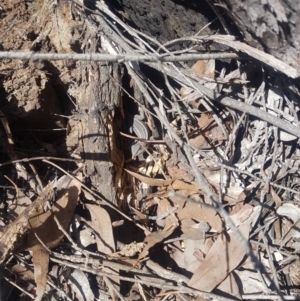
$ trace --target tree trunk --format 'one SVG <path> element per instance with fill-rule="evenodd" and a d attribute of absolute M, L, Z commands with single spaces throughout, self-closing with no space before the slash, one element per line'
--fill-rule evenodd
<path fill-rule="evenodd" d="M 266 52 L 271 54 L 287 63 L 295 68 L 300 69 L 300 1 L 280 0 L 247 0 L 243 1 L 237 0 L 226 0 L 227 8 L 224 10 L 241 32 L 248 43 L 257 48 L 263 49 Z"/>

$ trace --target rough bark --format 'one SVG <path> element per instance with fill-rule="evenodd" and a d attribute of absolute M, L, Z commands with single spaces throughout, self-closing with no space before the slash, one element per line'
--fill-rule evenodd
<path fill-rule="evenodd" d="M 126 22 L 134 26 L 142 32 L 156 39 L 161 43 L 163 43 L 179 37 L 194 35 L 201 30 L 201 34 L 212 34 L 212 30 L 206 26 L 214 15 L 206 1 L 178 1 L 166 0 L 162 1 L 152 0 L 145 1 L 133 0 L 115 0 L 119 7 L 112 3 L 110 5 L 112 10 L 118 11 L 119 8 L 122 12 L 122 15 Z"/>
<path fill-rule="evenodd" d="M 300 23 L 299 21 L 300 5 L 299 1 L 283 0 L 247 0 L 243 1 L 237 0 L 225 0 L 224 3 L 216 0 L 198 1 L 194 0 L 190 1 L 174 1 L 170 0 L 160 1 L 153 0 L 147 1 L 123 0 L 117 0 L 110 3 L 111 9 L 123 16 L 124 20 L 134 26 L 142 32 L 156 39 L 162 43 L 181 37 L 194 35 L 201 30 L 201 34 L 226 33 L 238 36 L 243 39 L 251 45 L 273 55 L 296 68 L 300 68 Z M 223 19 L 223 25 L 227 26 L 224 28 L 218 20 L 219 18 Z M 209 26 L 205 27 L 210 21 L 214 21 Z"/>
<path fill-rule="evenodd" d="M 75 127 L 72 129 L 78 133 L 77 153 L 86 160 L 86 175 L 89 180 L 91 185 L 109 202 L 115 202 L 116 198 L 116 191 L 114 185 L 114 173 L 113 163 L 118 162 L 118 159 L 123 160 L 113 155 L 115 138 L 112 133 L 112 125 L 115 107 L 119 106 L 121 92 L 120 87 L 120 72 L 118 64 L 110 64 L 91 62 L 80 62 L 77 67 L 79 71 L 77 81 L 81 83 L 78 89 L 81 95 L 77 98 L 78 103 L 80 123 L 74 123 Z M 95 32 L 88 26 L 91 29 L 87 30 L 85 38 L 90 40 L 89 46 L 85 48 L 84 52 L 95 52 L 100 45 Z M 69 144 L 67 139 L 67 146 Z M 71 140 L 73 139 L 71 134 Z"/>
<path fill-rule="evenodd" d="M 243 1 L 237 0 L 226 0 L 227 7 L 224 11 L 228 14 L 234 23 L 239 29 L 246 40 L 256 47 L 262 49 L 296 68 L 300 68 L 300 1 L 280 0 L 247 0 Z"/>

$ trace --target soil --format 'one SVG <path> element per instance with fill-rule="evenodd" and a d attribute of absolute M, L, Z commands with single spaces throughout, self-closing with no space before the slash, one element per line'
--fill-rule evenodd
<path fill-rule="evenodd" d="M 52 152 L 63 152 L 62 147 L 56 142 L 66 134 L 60 130 L 66 127 L 67 119 L 60 115 L 70 115 L 71 99 L 77 95 L 72 95 L 72 88 L 76 71 L 75 64 L 61 61 L 53 62 L 40 61 L 36 62 L 31 62 L 19 60 L 1 60 L 1 110 L 7 117 L 15 138 L 23 137 L 17 140 L 27 149 L 36 149 L 37 145 L 32 140 L 37 139 L 47 143 L 54 143 L 58 148 Z M 71 27 L 81 24 L 77 21 L 71 20 L 70 4 L 65 3 L 65 13 L 63 17 L 50 13 L 45 1 L 26 2 L 22 1 L 8 1 L 2 4 L 1 16 L 2 20 L 2 31 L 1 46 L 2 50 L 56 52 L 62 52 L 72 51 L 69 45 L 73 36 Z"/>

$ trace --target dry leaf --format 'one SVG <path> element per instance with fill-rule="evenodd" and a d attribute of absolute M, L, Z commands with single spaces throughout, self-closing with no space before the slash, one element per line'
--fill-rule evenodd
<path fill-rule="evenodd" d="M 173 179 L 179 179 L 188 181 L 193 179 L 192 178 L 188 172 L 182 169 L 177 167 L 178 166 L 168 166 L 168 164 L 167 163 L 167 168 L 169 176 Z"/>
<path fill-rule="evenodd" d="M 214 209 L 205 207 L 201 207 L 201 205 L 197 205 L 192 203 L 187 203 L 185 207 L 181 209 L 179 209 L 176 213 L 179 219 L 179 220 L 188 219 L 194 219 L 198 221 L 200 221 L 207 222 L 210 226 L 211 228 L 215 229 L 219 233 L 223 231 L 223 224 L 221 219 Z"/>
<path fill-rule="evenodd" d="M 257 220 L 260 216 L 260 206 L 258 206 L 252 207 L 251 205 L 247 204 L 243 205 L 239 203 L 234 207 L 238 209 L 234 209 L 237 210 L 231 213 L 235 213 L 230 215 L 230 217 L 235 226 L 255 224 Z"/>
<path fill-rule="evenodd" d="M 200 149 L 206 142 L 204 135 L 209 135 L 209 133 L 207 133 L 206 129 L 214 120 L 214 119 L 211 115 L 202 113 L 198 121 L 199 128 L 202 130 L 197 130 L 197 132 L 193 133 L 192 136 L 189 137 L 189 141 L 192 146 L 198 149 Z"/>
<path fill-rule="evenodd" d="M 270 190 L 273 200 L 274 200 L 276 209 L 280 207 L 282 205 L 282 201 L 280 197 L 277 194 L 272 186 L 270 186 Z"/>
<path fill-rule="evenodd" d="M 182 220 L 181 221 L 181 230 L 183 234 L 182 236 L 184 239 L 197 240 L 201 240 L 205 237 L 203 237 L 203 233 L 198 229 L 192 227 L 196 224 L 192 219 L 184 219 Z"/>
<path fill-rule="evenodd" d="M 194 300 L 197 301 L 207 301 L 209 300 L 204 298 L 204 297 L 199 296 Z"/>
<path fill-rule="evenodd" d="M 291 203 L 288 203 L 281 205 L 276 211 L 278 215 L 287 217 L 287 218 L 292 220 L 294 223 L 291 228 L 287 231 L 282 240 L 280 243 L 281 246 L 283 246 L 292 238 L 299 238 L 300 236 L 300 210 L 298 207 Z"/>
<path fill-rule="evenodd" d="M 198 185 L 196 184 L 190 184 L 185 182 L 181 180 L 176 179 L 168 188 L 168 190 L 186 190 L 192 192 L 198 192 L 200 190 Z"/>
<path fill-rule="evenodd" d="M 86 204 L 86 206 L 89 211 L 91 215 L 91 221 L 87 222 L 95 232 L 98 251 L 106 254 L 110 254 L 115 252 L 115 245 L 113 233 L 111 220 L 109 215 L 105 209 L 98 205 L 90 204 Z M 114 279 L 115 287 L 113 287 L 112 283 L 105 276 L 104 280 L 109 289 L 110 294 L 114 300 L 116 296 L 115 289 L 117 287 L 119 288 L 120 284 L 119 280 Z M 102 271 L 111 274 L 118 275 L 119 271 L 115 269 L 107 268 L 109 267 L 104 267 Z"/>
<path fill-rule="evenodd" d="M 275 220 L 273 225 L 275 234 L 275 238 L 276 240 L 280 240 L 282 235 L 281 234 L 281 227 L 280 220 L 278 219 L 276 220 Z M 270 191 L 273 199 L 275 203 L 275 208 L 277 209 L 281 206 L 282 202 L 281 198 L 279 197 L 272 186 L 270 186 Z"/>
<path fill-rule="evenodd" d="M 201 262 L 203 262 L 205 255 L 201 248 L 203 245 L 203 240 L 194 240 L 188 239 L 184 241 L 184 268 L 188 271 L 192 273 L 194 273 L 198 267 Z"/>
<path fill-rule="evenodd" d="M 281 244 L 280 242 L 281 247 L 285 245 L 291 238 L 300 238 L 300 218 L 296 223 L 292 225 L 292 226 L 285 235 L 282 239 Z"/>
<path fill-rule="evenodd" d="M 144 240 L 145 246 L 143 250 L 140 254 L 138 260 L 140 260 L 144 258 L 148 255 L 149 249 L 154 246 L 158 243 L 162 241 L 173 233 L 176 227 L 173 227 L 166 230 L 159 230 L 155 232 L 149 234 Z"/>
<path fill-rule="evenodd" d="M 35 280 L 34 279 L 34 274 L 31 270 L 26 267 L 19 264 L 16 264 L 10 268 L 10 271 L 18 278 L 23 280 L 27 282 L 32 282 L 32 284 Z"/>
<path fill-rule="evenodd" d="M 211 59 L 209 60 L 200 60 L 195 63 L 191 68 L 191 71 L 197 73 L 197 74 L 202 76 L 206 81 L 215 76 L 215 60 Z M 195 100 L 195 96 L 192 95 L 194 91 L 195 90 L 186 87 L 182 87 L 180 91 L 181 96 L 186 98 L 186 96 L 190 95 L 189 104 L 193 106 L 194 108 L 198 108 L 200 103 Z M 206 82 L 203 84 L 209 88 L 214 89 L 216 83 L 212 83 Z"/>
<path fill-rule="evenodd" d="M 239 300 L 241 300 L 241 296 L 239 292 L 239 288 L 236 281 L 234 275 L 233 277 L 233 273 L 230 273 L 226 279 L 216 288 L 221 291 L 227 295 L 227 294 L 232 296 Z"/>
<path fill-rule="evenodd" d="M 211 114 L 202 113 L 199 119 L 198 120 L 198 126 L 203 130 L 209 126 L 214 120 L 214 119 Z"/>
<path fill-rule="evenodd" d="M 247 204 L 237 203 L 234 207 L 230 215 L 231 217 L 234 221 L 236 226 L 240 226 L 239 225 L 244 223 L 247 219 L 248 220 L 251 215 L 253 211 L 253 207 L 251 205 Z"/>
<path fill-rule="evenodd" d="M 199 134 L 195 137 L 193 137 L 189 138 L 189 141 L 190 145 L 198 149 L 200 149 L 205 145 L 206 141 L 205 137 L 201 134 Z"/>
<path fill-rule="evenodd" d="M 164 197 L 161 196 L 160 198 L 158 197 L 154 197 L 154 200 L 158 206 L 157 209 L 157 216 L 159 217 L 164 216 L 172 211 L 174 208 L 170 203 L 170 201 Z M 160 218 L 156 220 L 157 225 L 166 229 L 174 224 L 177 224 L 177 220 L 175 217 L 174 213 L 172 213 L 172 218 L 166 219 L 162 219 Z"/>
<path fill-rule="evenodd" d="M 155 179 L 145 176 L 139 174 L 126 169 L 124 170 L 129 173 L 131 175 L 136 178 L 140 181 L 150 186 L 164 186 L 168 185 L 172 183 L 172 180 Z"/>
<path fill-rule="evenodd" d="M 269 290 L 268 288 L 270 284 L 270 283 L 269 279 L 266 279 L 266 285 L 262 283 L 260 275 L 258 274 L 256 270 L 253 268 L 249 269 L 239 270 L 235 271 L 235 272 L 238 277 L 239 282 L 247 285 L 243 285 L 243 293 L 246 294 L 255 294 L 253 293 L 261 294 L 261 293 L 265 294 L 269 294 Z"/>
<path fill-rule="evenodd" d="M 135 219 L 142 220 L 147 220 L 148 217 L 146 217 L 148 216 L 142 213 L 138 210 L 131 206 L 130 205 L 130 209 L 134 212 L 135 216 Z"/>
<path fill-rule="evenodd" d="M 41 300 L 46 288 L 49 259 L 49 255 L 36 236 L 45 244 L 50 248 L 55 247 L 63 237 L 63 233 L 58 229 L 58 225 L 54 220 L 52 213 L 49 211 L 43 213 L 43 209 L 46 203 L 54 197 L 53 190 L 55 186 L 51 183 L 44 189 L 37 199 L 22 212 L 10 225 L 3 234 L 0 241 L 1 251 L 1 261 L 2 263 L 11 252 L 26 249 L 32 251 L 35 280 L 37 285 L 36 296 L 36 301 Z M 60 222 L 62 227 L 66 229 L 69 223 L 77 203 L 79 192 L 78 181 L 71 182 L 69 188 L 64 191 L 60 191 L 59 185 L 68 185 L 71 179 L 63 177 L 55 183 L 59 193 L 63 193 L 63 196 L 52 206 L 52 210 L 56 213 L 56 216 Z"/>
<path fill-rule="evenodd" d="M 56 247 L 64 235 L 58 227 L 53 215 L 50 210 L 46 212 L 29 219 L 28 221 L 30 229 L 28 235 L 26 249 L 30 250 L 30 249 L 36 245 L 40 245 L 40 242 L 36 236 L 37 235 L 42 242 L 50 249 Z M 80 188 L 77 181 L 72 181 L 69 187 L 61 198 L 56 201 L 52 207 L 52 210 L 63 228 L 67 229 L 73 215 L 73 213 L 77 204 L 79 193 Z"/>
<path fill-rule="evenodd" d="M 199 249 L 195 249 L 193 255 L 197 260 L 197 261 L 201 262 L 205 260 L 204 259 L 205 257 L 203 252 Z"/>
<path fill-rule="evenodd" d="M 98 205 L 90 204 L 86 204 L 86 206 L 89 211 L 91 215 L 91 222 L 87 221 L 87 222 L 95 232 L 98 251 L 105 254 L 110 254 L 115 252 L 115 245 L 113 233 L 111 220 L 109 215 L 105 209 Z"/>
<path fill-rule="evenodd" d="M 191 71 L 192 71 L 200 75 L 203 75 L 208 77 L 213 78 L 215 73 L 215 60 L 213 59 L 209 59 L 211 60 L 199 60 L 191 67 Z"/>
<path fill-rule="evenodd" d="M 276 210 L 276 213 L 280 216 L 284 216 L 290 219 L 295 223 L 300 219 L 300 210 L 298 207 L 291 203 L 285 203 Z"/>
<path fill-rule="evenodd" d="M 61 198 L 56 201 L 52 207 L 52 213 L 50 210 L 44 213 L 41 213 L 29 219 L 28 222 L 30 228 L 27 239 L 26 249 L 32 251 L 35 279 L 37 286 L 36 297 L 35 301 L 38 301 L 42 299 L 46 287 L 49 259 L 49 253 L 45 250 L 44 246 L 40 243 L 39 239 L 49 248 L 53 248 L 58 245 L 58 244 L 64 235 L 54 219 L 53 212 L 63 228 L 66 230 L 70 222 L 77 203 L 80 187 L 79 182 L 74 180 L 70 182 L 68 189 L 66 189 Z"/>
<path fill-rule="evenodd" d="M 298 296 L 300 292 L 299 287 L 300 289 L 300 260 L 298 259 L 291 263 L 291 264 L 289 268 L 289 275 L 292 283 L 295 288 L 297 288 Z"/>
<path fill-rule="evenodd" d="M 161 175 L 161 171 L 165 165 L 166 160 L 168 159 L 169 155 L 166 149 L 165 150 L 165 146 L 160 145 L 161 148 L 164 147 L 163 151 L 161 152 L 162 154 L 156 162 L 155 160 L 155 163 L 152 169 L 151 173 L 155 175 L 155 174 L 160 173 Z"/>
<path fill-rule="evenodd" d="M 217 240 L 209 251 L 207 255 L 196 271 L 193 275 L 188 284 L 188 285 L 201 291 L 210 292 L 228 276 L 230 272 L 234 270 L 240 263 L 246 254 L 244 249 L 239 241 L 233 232 L 231 231 L 229 240 L 224 242 L 220 235 Z M 246 225 L 241 225 L 239 229 L 243 236 L 247 239 L 249 235 L 250 226 Z"/>
<path fill-rule="evenodd" d="M 151 233 L 147 236 L 146 237 L 144 241 L 145 245 L 145 247 L 141 253 L 140 254 L 138 260 L 140 260 L 147 256 L 150 248 L 162 241 L 166 238 L 171 235 L 178 226 L 178 224 L 177 220 L 174 215 L 173 213 L 166 218 L 165 227 L 163 230 L 159 230 L 155 232 Z"/>
<path fill-rule="evenodd" d="M 35 301 L 40 301 L 42 298 L 46 289 L 49 260 L 49 254 L 47 250 L 41 245 L 36 245 L 31 249 L 32 251 L 34 270 L 35 281 L 37 286 L 36 289 L 36 296 Z"/>
<path fill-rule="evenodd" d="M 76 300 L 81 301 L 95 300 L 94 299 L 95 297 L 91 289 L 91 286 L 89 280 L 84 272 L 78 269 L 74 269 L 68 278 L 68 282 L 72 288 L 72 290 L 75 296 L 74 297 L 76 296 Z"/>
<path fill-rule="evenodd" d="M 16 250 L 24 249 L 24 242 L 29 229 L 28 228 L 28 220 L 42 212 L 45 205 L 47 201 L 53 198 L 53 184 L 51 183 L 44 188 L 44 189 L 34 202 L 29 205 L 8 227 L 6 227 L 0 239 L 0 264 L 2 264 L 11 253 L 16 252 Z"/>

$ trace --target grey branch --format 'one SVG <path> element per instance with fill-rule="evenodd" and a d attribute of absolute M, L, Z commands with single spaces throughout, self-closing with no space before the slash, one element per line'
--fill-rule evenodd
<path fill-rule="evenodd" d="M 30 60 L 34 61 L 39 60 L 68 60 L 93 61 L 116 62 L 134 62 L 132 61 L 141 62 L 164 62 L 187 61 L 201 60 L 216 59 L 238 59 L 241 57 L 234 53 L 208 53 L 202 54 L 198 53 L 175 55 L 171 54 L 173 53 L 160 55 L 149 53 L 151 54 L 142 54 L 138 53 L 126 54 L 115 54 L 91 53 L 87 54 L 67 53 L 38 53 L 30 52 L 8 51 L 0 51 L 0 59 L 13 59 Z"/>

